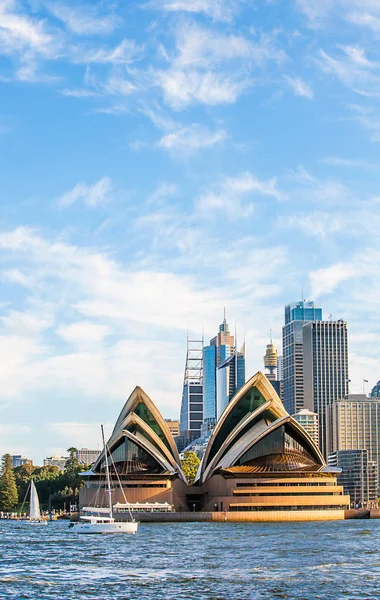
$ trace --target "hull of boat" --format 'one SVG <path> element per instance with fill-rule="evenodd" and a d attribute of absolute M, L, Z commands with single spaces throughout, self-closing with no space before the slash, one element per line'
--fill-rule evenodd
<path fill-rule="evenodd" d="M 83 523 L 79 522 L 79 523 L 74 524 L 73 530 L 75 533 L 82 534 L 137 534 L 138 522 L 125 522 L 103 523 Z"/>

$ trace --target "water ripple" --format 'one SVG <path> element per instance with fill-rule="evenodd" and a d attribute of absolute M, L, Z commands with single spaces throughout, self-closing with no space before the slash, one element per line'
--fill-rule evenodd
<path fill-rule="evenodd" d="M 55 522 L 40 528 L 14 522 L 2 522 L 0 533 L 0 598 L 40 600 L 76 600 L 83 598 L 98 600 L 180 600 L 270 600 L 275 599 L 296 600 L 380 600 L 380 582 L 379 545 L 380 521 L 366 521 L 366 529 L 360 521 L 317 523 L 230 524 L 226 523 L 140 524 L 138 536 L 77 536 L 67 529 L 67 523 Z"/>

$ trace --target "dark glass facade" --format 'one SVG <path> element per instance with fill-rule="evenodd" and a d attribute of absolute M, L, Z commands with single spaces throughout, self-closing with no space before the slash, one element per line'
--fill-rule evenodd
<path fill-rule="evenodd" d="M 303 356 L 303 325 L 308 322 L 322 320 L 322 309 L 315 307 L 313 302 L 308 302 L 303 301 L 290 304 L 285 307 L 285 325 L 283 329 L 283 402 L 286 410 L 291 415 L 306 407 L 304 389 Z"/>

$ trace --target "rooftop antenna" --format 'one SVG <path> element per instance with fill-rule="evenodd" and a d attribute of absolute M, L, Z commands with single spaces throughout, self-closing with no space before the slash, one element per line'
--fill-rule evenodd
<path fill-rule="evenodd" d="M 272 327 L 270 330 L 270 344 L 272 344 Z"/>

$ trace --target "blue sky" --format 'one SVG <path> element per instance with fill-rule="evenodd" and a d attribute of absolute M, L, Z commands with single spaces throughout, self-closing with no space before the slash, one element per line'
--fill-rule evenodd
<path fill-rule="evenodd" d="M 169 0 L 78 2 L 0 0 L 0 319 L 0 452 L 23 453 L 40 462 L 45 455 L 62 452 L 70 445 L 99 446 L 99 422 L 111 428 L 126 398 L 136 385 L 142 385 L 167 418 L 179 415 L 187 329 L 193 335 L 214 336 L 226 305 L 231 328 L 237 322 L 239 339 L 247 344 L 247 377 L 260 370 L 270 327 L 280 349 L 284 304 L 304 295 L 323 307 L 325 316 L 348 320 L 352 391 L 362 391 L 362 378 L 369 379 L 368 390 L 380 378 L 379 263 L 380 195 L 378 174 L 380 165 L 380 3 L 376 0 Z"/>

